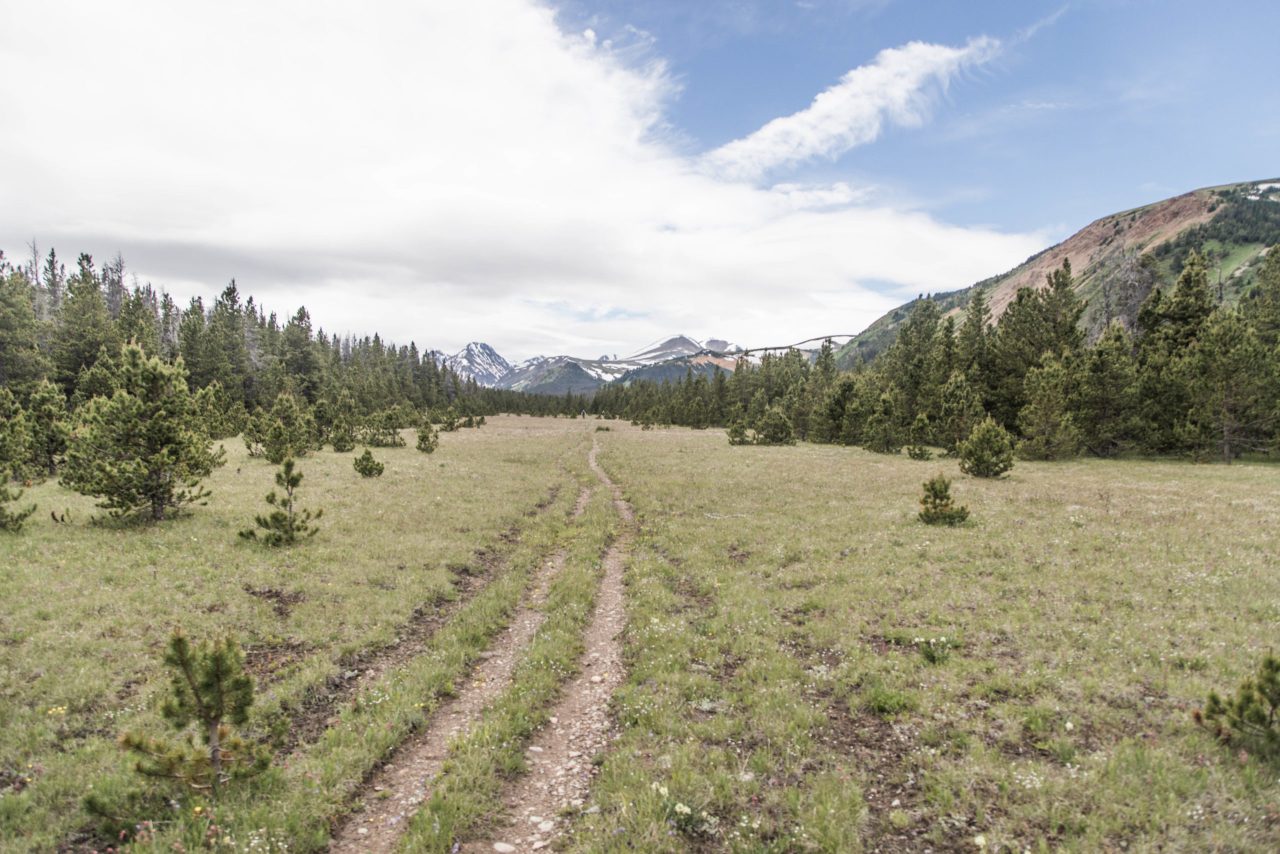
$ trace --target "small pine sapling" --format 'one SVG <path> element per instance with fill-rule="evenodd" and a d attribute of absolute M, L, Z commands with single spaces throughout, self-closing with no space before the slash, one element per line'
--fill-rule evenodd
<path fill-rule="evenodd" d="M 362 439 L 366 444 L 376 447 L 399 447 L 405 445 L 405 441 L 399 431 L 400 418 L 396 410 L 385 410 L 371 415 L 366 419 L 362 432 Z"/>
<path fill-rule="evenodd" d="M 23 491 L 19 489 L 12 489 L 0 478 L 0 531 L 15 533 L 20 531 L 25 520 L 35 512 L 36 508 L 34 504 L 22 509 L 11 509 L 5 506 L 12 502 L 16 502 L 22 498 Z"/>
<path fill-rule="evenodd" d="M 909 458 L 918 461 L 926 461 L 931 459 L 933 455 L 931 450 L 925 444 L 931 431 L 928 418 L 924 413 L 919 413 L 915 420 L 910 431 L 911 442 L 906 449 Z"/>
<path fill-rule="evenodd" d="M 284 491 L 282 496 L 273 491 L 267 494 L 266 500 L 274 509 L 266 516 L 259 515 L 255 519 L 256 526 L 265 532 L 260 535 L 257 529 L 247 529 L 240 532 L 240 537 L 247 540 L 260 540 L 269 546 L 276 547 L 291 545 L 301 538 L 314 536 L 318 531 L 311 523 L 323 516 L 322 508 L 313 514 L 310 510 L 298 510 L 295 491 L 303 479 L 301 472 L 296 470 L 294 460 L 286 457 L 275 477 L 275 483 Z"/>
<path fill-rule="evenodd" d="M 366 448 L 363 454 L 353 461 L 353 468 L 362 476 L 368 478 L 382 476 L 385 467 L 384 464 L 375 460 L 370 450 Z"/>
<path fill-rule="evenodd" d="M 441 419 L 441 423 L 440 432 L 453 432 L 459 429 L 459 419 L 457 413 L 450 407 L 443 415 Z"/>
<path fill-rule="evenodd" d="M 961 471 L 974 477 L 989 478 L 999 478 L 1013 467 L 1013 441 L 1011 435 L 989 416 L 975 427 L 967 440 L 961 443 L 958 450 Z"/>
<path fill-rule="evenodd" d="M 792 445 L 797 444 L 792 423 L 780 404 L 773 404 L 766 409 L 756 427 L 756 434 L 755 443 L 762 445 Z"/>
<path fill-rule="evenodd" d="M 424 420 L 417 430 L 417 441 L 416 446 L 418 450 L 429 455 L 438 447 L 438 434 L 434 427 L 429 420 Z"/>
<path fill-rule="evenodd" d="M 752 443 L 750 438 L 742 421 L 739 419 L 733 421 L 729 426 L 727 432 L 728 441 L 730 445 L 735 446 L 747 445 Z"/>
<path fill-rule="evenodd" d="M 1207 728 L 1224 743 L 1234 740 L 1251 746 L 1261 755 L 1280 758 L 1280 658 L 1268 654 L 1261 663 L 1257 677 L 1244 682 L 1236 695 L 1224 699 L 1215 692 L 1211 692 L 1204 709 L 1193 712 L 1196 722 Z"/>
<path fill-rule="evenodd" d="M 958 526 L 967 520 L 969 513 L 967 507 L 955 505 L 950 494 L 950 481 L 940 473 L 930 480 L 924 483 L 924 493 L 920 501 L 921 509 L 918 518 L 926 524 L 937 525 Z"/>
<path fill-rule="evenodd" d="M 222 785 L 264 771 L 269 761 L 267 753 L 237 734 L 235 728 L 246 724 L 254 693 L 252 678 L 244 672 L 243 652 L 231 637 L 193 648 L 180 630 L 175 630 L 163 660 L 171 671 L 170 694 L 161 705 L 162 716 L 180 733 L 178 738 L 167 738 L 127 732 L 119 739 L 122 746 L 139 757 L 134 768 L 144 776 L 177 781 L 216 800 Z"/>

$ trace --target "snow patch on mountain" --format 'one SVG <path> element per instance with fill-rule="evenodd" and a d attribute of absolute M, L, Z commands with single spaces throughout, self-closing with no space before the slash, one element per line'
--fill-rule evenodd
<path fill-rule="evenodd" d="M 470 342 L 458 353 L 444 358 L 444 364 L 464 379 L 473 379 L 480 385 L 490 387 L 496 386 L 512 369 L 512 365 L 508 362 L 489 345 L 482 342 Z"/>

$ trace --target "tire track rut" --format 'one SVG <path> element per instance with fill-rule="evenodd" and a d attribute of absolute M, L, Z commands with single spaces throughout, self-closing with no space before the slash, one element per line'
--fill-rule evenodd
<path fill-rule="evenodd" d="M 476 723 L 487 705 L 507 689 L 521 652 L 529 644 L 543 620 L 542 608 L 551 584 L 565 563 L 566 553 L 560 549 L 545 560 L 537 572 L 525 601 L 467 678 L 457 695 L 440 706 L 423 729 L 404 743 L 363 788 L 364 808 L 350 815 L 334 835 L 329 850 L 335 854 L 354 852 L 393 852 L 406 823 L 430 795 L 433 782 L 447 758 L 449 743 Z M 584 487 L 571 514 L 574 520 L 583 514 L 593 491 Z"/>
<path fill-rule="evenodd" d="M 605 752 L 618 733 L 608 705 L 624 676 L 621 635 L 626 623 L 623 571 L 634 539 L 635 519 L 631 506 L 623 499 L 619 488 L 596 462 L 598 446 L 594 441 L 587 461 L 596 476 L 612 494 L 614 507 L 624 525 L 622 533 L 607 551 L 603 561 L 604 570 L 592 618 L 584 636 L 584 651 L 580 673 L 567 685 L 546 726 L 535 737 L 527 752 L 528 772 L 509 786 L 502 803 L 510 823 L 485 842 L 472 842 L 461 849 L 467 852 L 538 851 L 550 847 L 569 828 L 565 815 L 584 806 L 598 769 L 594 759 Z"/>

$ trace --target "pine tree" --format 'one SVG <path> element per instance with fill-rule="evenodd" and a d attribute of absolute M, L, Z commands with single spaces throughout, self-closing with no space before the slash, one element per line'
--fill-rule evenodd
<path fill-rule="evenodd" d="M 314 423 L 310 414 L 292 394 L 282 391 L 276 398 L 267 421 L 268 426 L 262 442 L 265 459 L 274 464 L 281 464 L 287 457 L 303 457 L 314 445 Z"/>
<path fill-rule="evenodd" d="M 255 517 L 256 526 L 266 532 L 260 535 L 256 529 L 245 529 L 240 532 L 240 537 L 247 540 L 260 540 L 270 547 L 292 546 L 299 538 L 316 536 L 317 530 L 311 523 L 323 516 L 322 508 L 313 514 L 310 510 L 301 510 L 297 507 L 296 491 L 304 476 L 296 469 L 294 460 L 290 457 L 283 460 L 280 471 L 275 474 L 276 485 L 283 491 L 279 496 L 274 490 L 267 494 L 266 501 L 273 508 L 268 515 Z"/>
<path fill-rule="evenodd" d="M 71 409 L 77 410 L 96 397 L 111 398 L 118 387 L 118 378 L 119 368 L 113 355 L 105 345 L 100 350 L 98 356 L 89 366 L 82 368 L 76 379 L 74 390 L 71 396 Z"/>
<path fill-rule="evenodd" d="M 268 755 L 236 733 L 234 728 L 246 725 L 254 697 L 253 679 L 244 671 L 243 652 L 230 637 L 193 649 L 181 630 L 175 630 L 163 660 L 171 672 L 170 693 L 161 706 L 162 717 L 180 734 L 178 738 L 165 738 L 130 732 L 121 737 L 121 746 L 138 756 L 134 769 L 144 776 L 181 783 L 216 800 L 223 785 L 264 771 L 269 761 Z"/>
<path fill-rule="evenodd" d="M 399 447 L 405 445 L 405 441 L 399 431 L 399 415 L 393 410 L 386 410 L 369 415 L 366 419 L 361 432 L 361 442 L 374 447 Z M 462 426 L 471 427 L 474 423 L 471 416 L 467 416 L 467 423 Z"/>
<path fill-rule="evenodd" d="M 924 493 L 920 501 L 921 509 L 918 518 L 926 524 L 956 526 L 967 520 L 969 513 L 967 507 L 955 505 L 950 494 L 951 482 L 940 473 L 924 483 Z"/>
<path fill-rule="evenodd" d="M 424 419 L 417 429 L 417 441 L 416 446 L 418 450 L 424 453 L 430 454 L 434 452 L 438 445 L 438 434 L 434 427 L 429 420 Z"/>
<path fill-rule="evenodd" d="M 113 320 L 110 315 L 90 256 L 83 254 L 79 257 L 77 272 L 67 281 L 67 294 L 60 311 L 53 342 L 55 378 L 68 394 L 73 390 L 82 370 L 92 367 L 101 352 L 115 353 L 119 351 L 120 343 Z"/>
<path fill-rule="evenodd" d="M 1114 456 L 1139 436 L 1137 369 L 1130 337 L 1121 324 L 1117 322 L 1109 326 L 1086 357 L 1080 375 L 1075 407 L 1084 445 L 1093 454 L 1103 457 Z"/>
<path fill-rule="evenodd" d="M 1025 459 L 1040 460 L 1054 460 L 1077 455 L 1083 440 L 1072 411 L 1073 390 L 1071 382 L 1071 373 L 1061 360 L 1053 356 L 1047 356 L 1041 365 L 1028 373 L 1026 381 L 1027 404 L 1019 414 L 1019 422 L 1024 438 L 1018 445 L 1019 454 Z"/>
<path fill-rule="evenodd" d="M 127 345 L 122 349 L 118 391 L 110 398 L 94 398 L 82 412 L 83 422 L 71 436 L 60 482 L 70 489 L 103 499 L 98 505 L 116 517 L 143 513 L 153 521 L 162 520 L 182 505 L 200 501 L 209 495 L 198 483 L 225 462 L 223 451 L 213 452 L 210 440 L 192 425 L 191 399 L 181 361 L 171 366 L 156 357 L 147 357 L 137 345 Z"/>
<path fill-rule="evenodd" d="M 1018 414 L 1027 403 L 1025 383 L 1028 372 L 1041 364 L 1046 354 L 1062 358 L 1073 356 L 1080 348 L 1083 338 L 1078 325 L 1085 306 L 1076 294 L 1069 261 L 1064 260 L 1062 267 L 1048 275 L 1045 288 L 1038 290 L 1027 287 L 1020 289 L 1000 320 L 992 342 L 991 363 L 993 386 L 991 409 L 994 416 L 1002 425 L 1012 428 L 1017 424 Z"/>
<path fill-rule="evenodd" d="M 973 429 L 984 417 L 981 398 L 979 394 L 963 372 L 955 370 L 942 388 L 941 394 L 939 423 L 937 427 L 938 438 L 948 454 L 955 455 L 960 444 L 971 434 Z"/>
<path fill-rule="evenodd" d="M 26 414 L 11 391 L 7 387 L 0 386 L 0 483 L 6 483 L 10 477 L 21 476 L 27 472 L 32 459 L 30 425 Z"/>
<path fill-rule="evenodd" d="M 67 421 L 66 402 L 59 387 L 48 380 L 42 380 L 32 393 L 27 412 L 27 421 L 30 433 L 30 458 L 34 466 L 49 476 L 55 474 L 59 463 L 66 451 L 71 431 Z"/>
<path fill-rule="evenodd" d="M 1247 305 L 1247 318 L 1253 327 L 1259 342 L 1266 351 L 1273 352 L 1280 344 L 1280 245 L 1271 246 L 1257 276 L 1254 297 Z"/>
<path fill-rule="evenodd" d="M 24 274 L 8 268 L 0 251 L 0 387 L 7 387 L 19 395 L 25 395 L 46 372 L 48 365 L 39 348 L 40 325 L 37 319 L 33 287 Z"/>
<path fill-rule="evenodd" d="M 923 412 L 916 416 L 910 431 L 910 443 L 907 448 L 907 453 L 910 459 L 920 461 L 926 461 L 932 458 L 932 451 L 927 447 L 927 443 L 931 441 L 932 435 L 932 428 L 928 418 Z"/>
<path fill-rule="evenodd" d="M 262 457 L 265 453 L 264 447 L 271 424 L 270 415 L 264 410 L 259 410 L 246 418 L 242 432 L 242 438 L 249 456 L 254 457 Z"/>
<path fill-rule="evenodd" d="M 243 405 L 232 401 L 220 381 L 216 381 L 199 390 L 194 397 L 193 408 L 197 420 L 210 438 L 217 440 L 229 438 L 241 433 L 244 426 L 241 417 Z"/>
<path fill-rule="evenodd" d="M 752 444 L 751 440 L 743 423 L 741 418 L 735 418 L 728 427 L 727 432 L 727 437 L 730 445 L 737 446 Z"/>
<path fill-rule="evenodd" d="M 329 440 L 335 452 L 344 453 L 352 451 L 355 447 L 357 435 L 357 421 L 354 402 L 349 393 L 344 389 L 333 408 L 333 418 L 329 431 Z"/>
<path fill-rule="evenodd" d="M 1244 322 L 1235 310 L 1221 309 L 1212 314 L 1197 339 L 1175 363 L 1187 389 L 1190 403 L 1185 420 L 1178 428 L 1177 433 L 1184 446 L 1196 452 L 1214 453 L 1228 463 L 1242 451 L 1264 449 L 1271 435 L 1275 413 L 1267 390 L 1275 378 L 1270 376 L 1269 363 L 1251 327 Z"/>
<path fill-rule="evenodd" d="M 26 519 L 34 513 L 37 507 L 33 504 L 21 509 L 11 509 L 5 505 L 19 501 L 24 494 L 22 490 L 12 488 L 7 484 L 7 477 L 0 477 L 0 531 L 15 533 L 20 531 Z"/>
<path fill-rule="evenodd" d="M 1262 660 L 1257 677 L 1245 680 L 1237 694 L 1224 699 L 1215 692 L 1211 692 L 1205 708 L 1194 713 L 1195 721 L 1212 731 L 1217 738 L 1225 743 L 1235 739 L 1258 751 L 1264 758 L 1280 757 L 1280 658 L 1268 653 Z"/>
<path fill-rule="evenodd" d="M 863 447 L 873 452 L 887 454 L 897 454 L 901 449 L 903 442 L 898 426 L 898 413 L 900 408 L 896 396 L 888 390 L 881 393 L 877 402 L 866 420 L 864 431 Z"/>
<path fill-rule="evenodd" d="M 988 415 L 985 420 L 976 426 L 970 436 L 958 449 L 961 471 L 974 477 L 993 478 L 1000 477 L 1013 467 L 1013 441 L 1009 433 Z"/>
<path fill-rule="evenodd" d="M 363 477 L 368 478 L 382 476 L 385 467 L 384 464 L 375 460 L 370 450 L 366 448 L 363 454 L 353 461 L 353 468 Z"/>
<path fill-rule="evenodd" d="M 796 443 L 796 439 L 791 421 L 787 416 L 783 408 L 777 403 L 767 408 L 755 428 L 756 435 L 755 443 L 762 445 L 792 445 Z"/>

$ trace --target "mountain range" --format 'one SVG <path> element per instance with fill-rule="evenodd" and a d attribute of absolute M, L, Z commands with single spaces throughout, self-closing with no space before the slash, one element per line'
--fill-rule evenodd
<path fill-rule="evenodd" d="M 1037 253 L 1012 270 L 961 289 L 925 297 L 936 301 L 945 314 L 960 314 L 976 289 L 985 289 L 994 323 L 1022 287 L 1043 287 L 1048 273 L 1070 261 L 1077 291 L 1087 304 L 1082 323 L 1092 338 L 1114 320 L 1132 327 L 1140 306 L 1154 287 L 1174 280 L 1192 250 L 1205 254 L 1221 302 L 1233 303 L 1249 290 L 1254 272 L 1269 246 L 1280 244 L 1280 178 L 1199 189 L 1155 203 L 1102 217 L 1062 242 Z M 570 356 L 540 356 L 512 365 L 486 343 L 472 342 L 454 355 L 434 354 L 458 374 L 485 386 L 542 394 L 588 394 L 610 382 L 678 380 L 688 372 L 711 374 L 718 368 L 730 372 L 743 348 L 721 339 L 696 340 L 682 334 L 657 341 L 627 357 L 605 356 L 593 359 Z M 842 368 L 872 359 L 891 344 L 914 304 L 913 300 L 885 314 L 839 349 L 836 357 Z"/>
<path fill-rule="evenodd" d="M 651 380 L 659 382 L 683 377 L 687 370 L 711 374 L 716 368 L 731 371 L 742 348 L 722 339 L 712 338 L 702 342 L 684 335 L 677 335 L 656 342 L 626 357 L 604 355 L 594 359 L 564 355 L 535 357 L 512 365 L 488 344 L 473 341 L 453 355 L 436 354 L 437 358 L 461 377 L 474 379 L 483 386 L 541 394 L 588 394 L 606 384 L 618 381 Z"/>

